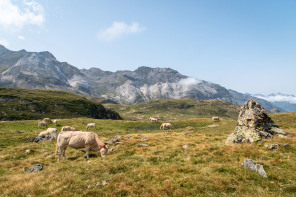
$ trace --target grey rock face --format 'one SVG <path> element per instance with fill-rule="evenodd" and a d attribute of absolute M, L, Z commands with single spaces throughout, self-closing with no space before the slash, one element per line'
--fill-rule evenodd
<path fill-rule="evenodd" d="M 227 138 L 226 143 L 234 143 L 253 142 L 261 140 L 263 138 L 267 139 L 271 138 L 275 135 L 282 136 L 286 136 L 287 134 L 277 126 L 264 110 L 259 103 L 252 99 L 248 100 L 241 108 L 238 118 L 237 125 L 234 132 Z"/>
<path fill-rule="evenodd" d="M 83 69 L 80 70 L 73 66 L 65 62 L 59 62 L 50 52 L 28 52 L 24 50 L 18 51 L 11 51 L 0 45 L 0 86 L 6 86 L 30 89 L 52 89 L 69 91 L 80 94 L 94 96 L 100 96 L 111 101 L 122 104 L 132 104 L 145 102 L 153 99 L 166 98 L 176 99 L 185 98 L 192 98 L 200 100 L 215 99 L 219 99 L 236 104 L 243 102 L 250 97 L 243 97 L 234 91 L 228 90 L 220 85 L 201 80 L 197 80 L 181 74 L 175 70 L 168 68 L 158 68 L 140 67 L 134 71 L 116 71 L 118 72 L 103 71 L 99 68 Z"/>
<path fill-rule="evenodd" d="M 30 167 L 27 171 L 27 173 L 35 172 L 40 171 L 42 170 L 44 166 L 40 164 L 36 164 L 36 165 Z"/>
<path fill-rule="evenodd" d="M 267 178 L 267 175 L 262 165 L 258 164 L 255 164 L 253 160 L 249 159 L 245 159 L 242 164 L 242 165 L 244 168 L 248 168 L 262 176 L 262 177 Z"/>

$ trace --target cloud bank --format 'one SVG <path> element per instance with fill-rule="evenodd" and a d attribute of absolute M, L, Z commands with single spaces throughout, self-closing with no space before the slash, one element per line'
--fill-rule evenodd
<path fill-rule="evenodd" d="M 0 45 L 2 45 L 6 47 L 8 47 L 9 43 L 5 40 L 0 40 Z"/>
<path fill-rule="evenodd" d="M 0 25 L 1 25 L 6 28 L 11 29 L 20 29 L 24 27 L 22 26 L 29 25 L 37 25 L 39 26 L 43 24 L 45 20 L 44 15 L 44 10 L 42 6 L 36 2 L 32 0 L 29 1 L 27 0 L 22 1 L 21 6 L 15 5 L 10 1 L 12 0 L 0 0 Z"/>
<path fill-rule="evenodd" d="M 296 97 L 293 95 L 277 94 L 272 94 L 270 95 L 266 95 L 268 96 L 262 95 L 253 95 L 259 98 L 264 99 L 268 101 L 275 102 L 279 102 L 284 101 L 296 104 Z"/>
<path fill-rule="evenodd" d="M 135 22 L 129 25 L 124 22 L 113 22 L 112 26 L 98 32 L 97 36 L 98 40 L 105 42 L 112 42 L 122 37 L 130 34 L 134 34 L 139 33 L 146 30 L 146 27 L 142 27 L 139 23 Z"/>
<path fill-rule="evenodd" d="M 201 81 L 197 79 L 191 77 L 187 77 L 189 78 L 181 79 L 179 82 L 179 84 L 186 86 L 190 86 L 195 85 L 199 83 L 201 83 Z"/>

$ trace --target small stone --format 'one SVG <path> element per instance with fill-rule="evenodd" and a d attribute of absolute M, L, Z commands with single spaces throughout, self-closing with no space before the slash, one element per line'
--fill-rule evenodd
<path fill-rule="evenodd" d="M 148 144 L 138 144 L 138 147 L 148 147 Z"/>
<path fill-rule="evenodd" d="M 113 148 L 108 148 L 108 151 L 113 151 L 115 149 Z"/>
<path fill-rule="evenodd" d="M 27 171 L 27 173 L 35 172 L 40 171 L 42 170 L 44 166 L 40 164 L 36 164 L 36 165 L 30 167 Z"/>
<path fill-rule="evenodd" d="M 118 145 L 121 143 L 119 142 L 116 142 L 114 143 L 116 147 Z"/>
<path fill-rule="evenodd" d="M 190 145 L 184 145 L 182 146 L 185 150 L 186 149 L 190 148 Z"/>
<path fill-rule="evenodd" d="M 267 175 L 262 165 L 260 164 L 254 164 L 254 161 L 250 159 L 245 159 L 242 164 L 242 165 L 244 168 L 248 168 L 253 171 L 257 173 L 262 176 L 262 177 L 267 178 Z"/>
<path fill-rule="evenodd" d="M 129 134 L 127 136 L 128 140 L 129 139 L 133 136 Z"/>
<path fill-rule="evenodd" d="M 280 144 L 268 144 L 267 149 L 271 150 L 275 150 L 279 148 L 280 146 Z"/>
<path fill-rule="evenodd" d="M 105 181 L 102 181 L 102 186 L 107 186 L 109 184 Z"/>
<path fill-rule="evenodd" d="M 31 150 L 28 149 L 24 152 L 27 154 L 31 153 Z"/>
<path fill-rule="evenodd" d="M 49 155 L 47 155 L 46 158 L 49 158 L 55 155 L 55 153 Z"/>
<path fill-rule="evenodd" d="M 285 146 L 283 147 L 290 145 L 287 143 L 283 144 L 281 144 L 281 146 Z"/>
<path fill-rule="evenodd" d="M 142 141 L 147 141 L 149 139 L 145 137 L 140 139 Z"/>
<path fill-rule="evenodd" d="M 216 124 L 211 124 L 213 125 L 208 125 L 209 128 L 218 127 L 220 125 Z"/>

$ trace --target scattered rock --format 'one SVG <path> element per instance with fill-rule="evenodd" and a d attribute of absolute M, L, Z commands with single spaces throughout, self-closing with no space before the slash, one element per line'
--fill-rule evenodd
<path fill-rule="evenodd" d="M 255 164 L 253 160 L 249 159 L 245 159 L 242 164 L 242 165 L 244 168 L 248 168 L 262 176 L 262 177 L 267 178 L 267 175 L 263 167 L 263 165 L 259 164 Z"/>
<path fill-rule="evenodd" d="M 108 151 L 113 151 L 115 149 L 113 148 L 108 148 Z"/>
<path fill-rule="evenodd" d="M 27 171 L 27 173 L 35 172 L 40 171 L 42 170 L 44 166 L 40 164 L 36 164 L 36 165 L 30 167 Z"/>
<path fill-rule="evenodd" d="M 28 149 L 24 152 L 27 154 L 31 153 L 31 150 Z"/>
<path fill-rule="evenodd" d="M 193 131 L 189 131 L 184 134 L 187 135 L 194 133 L 193 132 Z"/>
<path fill-rule="evenodd" d="M 120 144 L 122 142 L 114 142 L 115 147 L 116 146 Z"/>
<path fill-rule="evenodd" d="M 267 149 L 271 150 L 275 150 L 279 148 L 281 146 L 285 146 L 283 147 L 290 145 L 286 143 L 284 144 L 269 144 L 267 145 Z"/>
<path fill-rule="evenodd" d="M 183 145 L 182 147 L 185 149 L 189 149 L 190 147 L 190 145 Z"/>
<path fill-rule="evenodd" d="M 49 158 L 56 155 L 57 154 L 53 153 L 51 154 L 46 156 L 46 158 Z"/>
<path fill-rule="evenodd" d="M 102 181 L 102 186 L 105 186 L 109 184 L 105 181 Z"/>
<path fill-rule="evenodd" d="M 267 139 L 271 138 L 275 135 L 280 136 L 288 136 L 284 131 L 279 128 L 267 114 L 264 109 L 259 103 L 252 99 L 251 99 L 241 107 L 240 112 L 238 118 L 237 125 L 234 132 L 227 138 L 226 143 L 236 143 L 251 142 L 259 141 L 263 138 Z"/>
<path fill-rule="evenodd" d="M 96 187 L 101 186 L 99 185 L 105 186 L 109 185 L 108 184 L 106 181 L 102 181 L 102 183 L 98 182 L 96 183 Z"/>
<path fill-rule="evenodd" d="M 129 139 L 133 136 L 129 134 L 127 136 L 128 140 Z"/>
<path fill-rule="evenodd" d="M 267 147 L 267 149 L 271 150 L 275 150 L 279 148 L 280 146 L 280 144 L 268 144 Z"/>
<path fill-rule="evenodd" d="M 145 137 L 140 139 L 142 141 L 147 141 L 149 139 Z"/>
<path fill-rule="evenodd" d="M 138 144 L 138 147 L 148 147 L 148 144 Z"/>
<path fill-rule="evenodd" d="M 217 124 L 213 124 L 211 125 L 206 126 L 210 128 L 216 127 L 220 126 Z"/>

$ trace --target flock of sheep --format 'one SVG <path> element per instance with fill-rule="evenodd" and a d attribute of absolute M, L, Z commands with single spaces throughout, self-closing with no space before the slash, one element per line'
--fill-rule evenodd
<path fill-rule="evenodd" d="M 65 152 L 67 147 L 78 149 L 85 148 L 87 160 L 89 157 L 89 151 L 100 151 L 102 157 L 106 156 L 108 152 L 108 146 L 100 139 L 96 133 L 92 132 L 84 132 L 70 126 L 63 126 L 59 135 L 56 128 L 48 128 L 48 123 L 52 123 L 56 126 L 58 125 L 58 121 L 53 119 L 53 121 L 49 118 L 45 118 L 38 123 L 38 128 L 45 127 L 48 129 L 46 131 L 42 131 L 38 136 L 53 136 L 57 137 L 56 153 L 58 156 L 58 161 L 60 161 L 60 156 L 63 155 L 63 158 L 66 159 Z M 164 128 L 172 129 L 174 128 L 171 123 L 162 123 L 159 129 L 166 129 Z M 86 131 L 93 127 L 96 131 L 96 123 L 90 123 L 86 127 Z M 152 122 L 158 122 L 158 118 L 151 117 L 148 119 Z M 219 117 L 212 117 L 212 121 L 219 121 Z"/>

